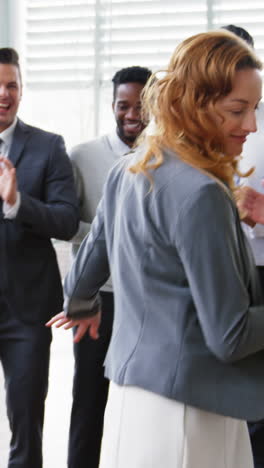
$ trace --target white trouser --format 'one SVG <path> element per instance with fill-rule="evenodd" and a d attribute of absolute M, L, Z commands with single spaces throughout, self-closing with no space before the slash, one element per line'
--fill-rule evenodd
<path fill-rule="evenodd" d="M 100 468 L 253 468 L 253 462 L 247 426 L 245 422 L 200 410 L 136 387 L 126 386 L 119 386 L 111 381 L 108 402 L 106 408 L 102 446 Z"/>

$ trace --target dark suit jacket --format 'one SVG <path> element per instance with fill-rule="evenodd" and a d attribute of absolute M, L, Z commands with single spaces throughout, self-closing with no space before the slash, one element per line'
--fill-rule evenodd
<path fill-rule="evenodd" d="M 21 204 L 15 220 L 4 219 L 1 202 L 0 214 L 0 293 L 14 314 L 25 322 L 44 322 L 54 314 L 62 310 L 63 295 L 60 276 L 55 252 L 50 238 L 69 240 L 75 233 L 78 227 L 78 206 L 74 186 L 73 176 L 70 162 L 66 153 L 63 139 L 59 136 L 28 125 L 18 119 L 9 156 L 16 169 L 18 188 L 21 194 Z"/>

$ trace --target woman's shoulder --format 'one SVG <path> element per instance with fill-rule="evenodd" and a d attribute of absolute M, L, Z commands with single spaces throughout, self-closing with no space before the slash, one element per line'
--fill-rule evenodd
<path fill-rule="evenodd" d="M 174 190 L 178 188 L 182 191 L 195 192 L 204 186 L 213 185 L 223 185 L 214 176 L 199 168 L 194 167 L 181 159 L 178 154 L 170 150 L 165 149 L 163 152 L 164 162 L 157 173 L 157 178 L 160 182 L 161 186 L 170 188 Z"/>

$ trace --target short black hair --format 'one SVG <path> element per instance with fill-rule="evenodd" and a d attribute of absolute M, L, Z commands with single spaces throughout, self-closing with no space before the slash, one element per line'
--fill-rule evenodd
<path fill-rule="evenodd" d="M 19 68 L 19 56 L 15 49 L 7 47 L 5 48 L 0 48 L 0 63 L 4 64 L 8 64 L 15 65 Z"/>
<path fill-rule="evenodd" d="M 252 36 L 248 33 L 248 31 L 243 28 L 239 26 L 236 26 L 232 24 L 224 26 L 220 27 L 233 33 L 239 37 L 247 42 L 250 47 L 254 48 L 254 40 Z"/>
<path fill-rule="evenodd" d="M 20 81 L 22 80 L 21 75 L 21 73 L 19 61 L 19 56 L 16 50 L 12 48 L 6 47 L 4 48 L 0 48 L 0 64 L 4 64 L 13 65 L 17 67 L 19 73 Z"/>
<path fill-rule="evenodd" d="M 152 73 L 148 68 L 147 68 L 139 66 L 130 66 L 132 67 L 123 68 L 116 72 L 112 79 L 112 81 L 114 86 L 113 93 L 114 99 L 115 101 L 116 91 L 117 87 L 122 84 L 129 83 L 141 83 L 144 87 Z"/>

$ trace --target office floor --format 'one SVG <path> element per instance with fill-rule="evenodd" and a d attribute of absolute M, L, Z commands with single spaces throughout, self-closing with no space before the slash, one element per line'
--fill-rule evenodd
<path fill-rule="evenodd" d="M 57 330 L 55 329 L 53 333 L 53 340 L 51 348 L 51 354 L 48 396 L 46 402 L 46 407 L 44 429 L 43 452 L 44 463 L 43 468 L 52 468 L 50 467 L 62 468 L 66 468 L 68 430 L 69 426 L 73 369 L 72 335 L 71 331 Z M 7 468 L 8 449 L 10 434 L 6 416 L 5 403 L 4 386 L 2 370 L 0 365 L 0 468 Z M 63 276 L 69 265 L 69 246 L 65 243 L 58 243 L 56 247 L 58 255 Z"/>

